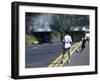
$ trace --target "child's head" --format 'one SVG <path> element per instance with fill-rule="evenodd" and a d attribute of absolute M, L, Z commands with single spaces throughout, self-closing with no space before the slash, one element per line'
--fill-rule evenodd
<path fill-rule="evenodd" d="M 65 31 L 65 35 L 68 34 L 69 34 L 68 31 Z"/>

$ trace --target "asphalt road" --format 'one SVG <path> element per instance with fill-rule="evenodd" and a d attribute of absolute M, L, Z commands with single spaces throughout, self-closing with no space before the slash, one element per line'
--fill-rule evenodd
<path fill-rule="evenodd" d="M 25 63 L 25 67 L 28 68 L 43 67 L 49 67 L 47 66 L 53 62 L 51 61 L 53 61 L 61 54 L 63 50 L 62 51 L 62 46 L 61 42 L 58 42 L 54 43 L 48 44 L 36 45 L 32 46 L 34 45 L 26 45 L 25 49 L 26 48 L 25 52 L 26 51 Z M 67 64 L 66 62 L 65 66 L 74 66 L 85 65 L 89 65 L 89 43 L 87 43 L 86 47 L 81 54 L 81 52 L 74 52 L 72 56 L 71 57 L 70 64 Z M 80 48 L 79 49 L 80 51 Z"/>
<path fill-rule="evenodd" d="M 62 46 L 61 42 L 58 42 L 49 44 L 37 45 L 33 45 L 35 46 L 31 45 L 28 45 L 24 48 L 26 49 L 25 52 L 26 53 L 25 60 L 25 66 L 26 68 L 39 67 L 46 67 L 55 59 L 62 53 Z"/>
<path fill-rule="evenodd" d="M 89 42 L 87 42 L 86 46 L 81 53 L 80 51 L 78 52 L 74 52 L 72 56 L 71 55 L 70 64 L 65 63 L 67 64 L 64 66 L 76 66 L 89 65 L 89 53 L 90 55 L 89 50 Z M 81 50 L 81 47 L 78 49 Z"/>

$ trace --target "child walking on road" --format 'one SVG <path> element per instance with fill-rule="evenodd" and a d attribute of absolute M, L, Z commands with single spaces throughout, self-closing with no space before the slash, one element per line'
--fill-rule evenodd
<path fill-rule="evenodd" d="M 82 42 L 81 51 L 82 52 L 86 45 L 86 38 L 83 38 Z"/>
<path fill-rule="evenodd" d="M 63 64 L 64 56 L 68 51 L 68 64 L 70 61 L 70 51 L 72 39 L 68 32 L 69 31 L 65 31 L 65 35 L 62 42 L 63 44 L 63 52 L 61 64 L 62 62 Z"/>

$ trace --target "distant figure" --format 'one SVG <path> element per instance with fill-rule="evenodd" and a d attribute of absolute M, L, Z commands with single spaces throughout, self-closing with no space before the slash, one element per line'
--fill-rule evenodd
<path fill-rule="evenodd" d="M 63 54 L 61 63 L 63 63 L 64 56 L 68 51 L 68 64 L 70 61 L 70 51 L 72 39 L 70 35 L 69 35 L 67 31 L 65 31 L 65 35 L 63 39 Z"/>
<path fill-rule="evenodd" d="M 86 46 L 86 38 L 87 37 L 83 38 L 82 39 L 81 51 L 81 53 Z"/>

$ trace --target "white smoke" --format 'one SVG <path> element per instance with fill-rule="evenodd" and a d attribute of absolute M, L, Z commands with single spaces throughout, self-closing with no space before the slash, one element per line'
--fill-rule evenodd
<path fill-rule="evenodd" d="M 49 14 L 42 14 L 38 16 L 35 18 L 34 17 L 33 27 L 33 31 L 40 32 L 48 32 L 52 31 L 51 26 L 50 28 L 50 24 L 52 24 L 52 16 Z"/>

